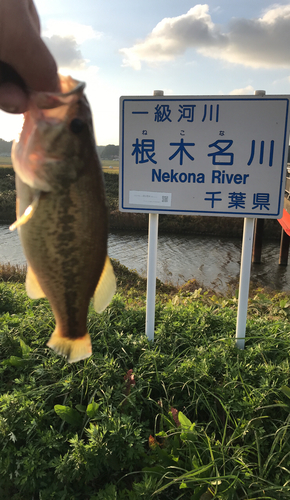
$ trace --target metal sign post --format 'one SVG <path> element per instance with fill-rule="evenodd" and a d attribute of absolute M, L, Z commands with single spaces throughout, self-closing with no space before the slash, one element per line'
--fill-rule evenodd
<path fill-rule="evenodd" d="M 158 225 L 159 215 L 154 213 L 149 213 L 148 238 L 148 245 L 147 268 L 147 278 L 146 301 L 146 311 L 145 332 L 148 340 L 154 340 L 155 322 L 155 309 L 156 287 L 157 252 L 158 240 Z M 155 90 L 153 94 L 155 97 L 163 96 L 163 91 L 159 90 Z"/>
<path fill-rule="evenodd" d="M 243 236 L 241 257 L 240 278 L 239 287 L 238 306 L 236 332 L 236 347 L 244 350 L 245 342 L 246 326 L 249 292 L 251 267 L 253 243 L 253 236 L 255 219 L 251 218 L 245 218 L 244 221 Z M 266 93 L 263 89 L 255 91 L 255 96 L 264 97 Z"/>
<path fill-rule="evenodd" d="M 145 332 L 149 340 L 154 340 L 155 320 L 155 308 L 156 286 L 156 278 L 157 256 L 158 232 L 158 214 L 149 214 L 148 244 L 147 278 L 146 308 L 146 315 Z"/>
<path fill-rule="evenodd" d="M 246 326 L 248 302 L 250 278 L 251 264 L 253 241 L 254 218 L 245 218 L 244 221 L 243 237 L 241 259 L 240 276 L 237 319 L 236 334 L 236 347 L 244 350 Z"/>

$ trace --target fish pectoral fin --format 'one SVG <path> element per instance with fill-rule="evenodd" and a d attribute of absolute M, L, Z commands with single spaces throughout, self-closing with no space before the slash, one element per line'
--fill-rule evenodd
<path fill-rule="evenodd" d="M 44 298 L 46 296 L 45 295 L 39 283 L 35 273 L 34 272 L 30 266 L 28 266 L 27 270 L 25 287 L 26 285 L 26 291 L 29 298 L 34 299 Z"/>
<path fill-rule="evenodd" d="M 62 336 L 57 326 L 56 328 L 47 344 L 51 348 L 57 353 L 66 357 L 68 362 L 71 363 L 76 362 L 89 357 L 92 355 L 92 349 L 90 336 L 87 332 L 83 337 L 75 338 L 77 339 Z"/>
<path fill-rule="evenodd" d="M 42 191 L 36 191 L 32 202 L 26 209 L 22 215 L 9 227 L 10 231 L 14 231 L 16 228 L 27 223 L 28 220 L 33 216 L 38 205 L 39 200 L 41 192 Z M 19 205 L 19 200 L 18 203 Z M 18 206 L 17 209 L 18 211 Z"/>
<path fill-rule="evenodd" d="M 116 290 L 116 280 L 113 268 L 110 260 L 107 255 L 103 270 L 97 286 L 93 297 L 93 301 L 94 309 L 99 313 L 103 311 L 108 305 L 111 301 Z"/>

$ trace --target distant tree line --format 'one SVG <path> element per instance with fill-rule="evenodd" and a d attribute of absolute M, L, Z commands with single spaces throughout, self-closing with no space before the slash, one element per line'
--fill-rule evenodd
<path fill-rule="evenodd" d="M 97 146 L 97 148 L 98 152 L 102 159 L 105 159 L 112 160 L 119 157 L 119 146 L 118 146 L 110 144 L 106 146 Z M 2 139 L 0 139 L 0 155 L 3 154 L 10 154 L 11 152 L 12 143 L 13 141 L 8 142 Z M 288 146 L 288 157 L 287 162 L 290 163 L 290 146 Z"/>
<path fill-rule="evenodd" d="M 11 150 L 12 144 L 13 141 L 8 142 L 2 139 L 0 139 L 0 154 L 11 154 Z"/>
<path fill-rule="evenodd" d="M 100 154 L 101 158 L 111 160 L 119 158 L 119 146 L 118 146 L 110 144 L 104 148 Z"/>

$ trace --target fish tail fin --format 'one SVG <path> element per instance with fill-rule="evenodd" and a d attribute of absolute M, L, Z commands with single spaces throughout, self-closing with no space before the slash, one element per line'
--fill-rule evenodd
<path fill-rule="evenodd" d="M 88 332 L 84 336 L 74 339 L 62 336 L 58 327 L 57 326 L 47 344 L 51 348 L 57 353 L 66 357 L 68 362 L 71 363 L 90 357 L 92 354 L 91 340 Z"/>

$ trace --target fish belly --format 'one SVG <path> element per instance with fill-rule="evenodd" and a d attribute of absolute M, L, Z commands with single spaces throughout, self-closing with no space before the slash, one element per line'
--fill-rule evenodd
<path fill-rule="evenodd" d="M 60 353 L 66 355 L 69 361 L 76 361 L 71 356 L 72 345 L 76 346 L 81 342 L 84 352 L 81 356 L 77 354 L 79 360 L 92 354 L 86 326 L 88 306 L 96 288 L 104 267 L 107 253 L 107 212 L 104 193 L 100 191 L 98 180 L 82 176 L 77 182 L 71 183 L 56 192 L 41 193 L 37 208 L 32 218 L 19 228 L 20 236 L 26 258 L 44 294 L 50 302 L 56 321 L 56 329 L 53 335 L 59 339 L 60 347 L 56 350 Z M 19 213 L 21 215 L 34 195 L 33 189 L 26 185 L 18 177 L 17 184 Z"/>

